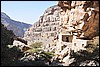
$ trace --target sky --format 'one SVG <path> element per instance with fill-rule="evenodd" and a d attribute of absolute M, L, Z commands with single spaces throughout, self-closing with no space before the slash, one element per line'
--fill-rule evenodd
<path fill-rule="evenodd" d="M 39 17 L 43 15 L 44 11 L 51 6 L 57 5 L 57 2 L 59 1 L 1 1 L 1 12 L 3 12 L 7 14 L 10 18 L 14 20 L 19 21 L 26 23 L 32 24 L 37 21 L 38 21 Z"/>

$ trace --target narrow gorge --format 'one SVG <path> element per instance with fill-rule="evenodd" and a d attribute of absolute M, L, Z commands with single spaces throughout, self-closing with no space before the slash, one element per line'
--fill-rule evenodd
<path fill-rule="evenodd" d="M 14 45 L 8 45 L 9 48 L 17 47 L 22 53 L 23 54 L 19 56 L 21 57 L 18 57 L 17 61 L 19 61 L 19 63 L 15 62 L 19 66 L 41 66 L 99 66 L 99 1 L 58 1 L 58 4 L 56 4 L 46 9 L 43 15 L 38 18 L 40 19 L 36 21 L 31 27 L 26 30 L 24 35 L 22 39 L 22 37 L 18 37 L 14 39 L 13 44 Z"/>

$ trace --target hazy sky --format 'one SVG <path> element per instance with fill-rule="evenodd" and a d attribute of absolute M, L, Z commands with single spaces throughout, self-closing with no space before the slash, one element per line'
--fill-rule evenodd
<path fill-rule="evenodd" d="M 38 20 L 41 15 L 43 15 L 44 11 L 51 6 L 58 4 L 57 3 L 57 1 L 1 1 L 1 12 L 3 12 L 7 14 L 10 18 L 14 20 L 23 22 L 32 24 Z"/>

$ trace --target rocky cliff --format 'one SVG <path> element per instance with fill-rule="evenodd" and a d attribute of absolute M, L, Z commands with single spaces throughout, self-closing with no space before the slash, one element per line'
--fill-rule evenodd
<path fill-rule="evenodd" d="M 13 20 L 7 15 L 5 13 L 1 12 L 1 23 L 4 24 L 5 28 L 6 26 L 8 30 L 12 30 L 16 36 L 18 36 L 23 37 L 24 35 L 24 33 L 26 30 L 28 28 L 32 25 L 21 22 Z"/>
<path fill-rule="evenodd" d="M 60 14 L 59 13 L 61 9 L 59 6 L 55 5 L 53 6 L 52 6 L 45 10 L 44 14 L 41 16 L 40 15 L 40 19 L 36 22 L 34 23 L 32 27 L 31 27 L 26 31 L 24 35 L 24 40 L 25 38 L 28 42 L 29 40 L 29 43 L 37 41 L 43 42 L 45 44 L 49 43 L 47 44 L 53 43 L 53 41 L 54 37 L 58 34 L 60 26 L 59 24 L 60 22 Z"/>
<path fill-rule="evenodd" d="M 57 37 L 60 33 L 65 34 L 68 32 L 73 32 L 71 33 L 75 32 L 77 33 L 77 37 L 83 39 L 92 39 L 94 37 L 99 35 L 99 5 L 98 1 L 92 1 L 94 2 L 90 1 L 59 1 L 58 3 L 58 7 L 56 4 L 56 6 L 52 6 L 47 9 L 37 22 L 36 21 L 32 27 L 31 27 L 25 32 L 24 37 L 27 41 L 33 42 L 37 41 L 41 41 L 49 44 L 49 41 L 51 44 L 53 40 L 54 41 L 55 37 L 56 39 Z M 54 42 L 52 43 L 54 44 Z"/>
<path fill-rule="evenodd" d="M 66 61 L 64 65 L 66 66 L 67 64 L 69 67 L 69 64 L 72 66 L 99 66 L 99 62 L 98 64 L 99 57 L 98 56 L 100 55 L 96 54 L 95 56 L 95 53 L 98 53 L 99 45 L 99 41 L 97 45 L 97 42 L 96 41 L 100 40 L 98 39 L 99 35 L 99 2 L 97 1 L 60 1 L 58 2 L 58 6 L 60 6 L 61 7 L 63 11 L 61 13 L 62 18 L 64 16 L 66 17 L 64 18 L 65 20 L 61 22 L 62 27 L 67 29 L 63 31 L 69 31 L 73 33 L 74 34 L 72 35 L 77 37 L 76 40 L 78 39 L 81 39 L 85 41 L 86 40 L 91 40 L 93 41 L 89 44 L 91 45 L 90 47 L 88 43 L 86 47 L 83 48 L 86 48 L 86 51 L 82 50 L 82 52 L 80 51 L 75 52 L 75 54 L 73 53 L 71 53 L 75 55 L 72 56 L 70 56 L 70 58 L 70 60 L 67 57 L 69 57 L 69 56 L 67 56 L 62 60 Z M 80 49 L 82 47 L 78 47 L 81 45 L 81 41 L 80 40 L 78 46 L 76 47 Z M 71 57 L 73 58 L 74 57 L 76 58 L 74 59 L 75 61 L 73 62 L 74 61 L 69 61 L 71 60 Z M 66 52 L 62 50 L 61 52 L 63 53 L 65 52 L 66 54 Z M 95 38 L 97 35 L 97 40 L 95 40 Z M 91 54 L 90 52 L 89 54 L 89 50 L 91 51 L 92 50 Z M 78 44 L 78 41 L 74 44 L 75 46 L 77 42 Z M 74 47 L 71 47 L 71 49 L 74 48 L 75 51 L 74 45 Z M 96 43 L 92 43 L 95 41 Z M 75 41 L 75 40 L 73 41 L 74 43 Z M 82 58 L 81 59 L 81 60 L 78 59 Z M 95 60 L 97 59 L 98 57 L 98 60 Z M 75 56 L 76 56 L 78 57 L 75 57 Z M 94 57 L 95 59 L 93 59 Z M 72 63 L 68 63 L 70 62 Z M 93 47 L 94 46 L 96 47 Z"/>
<path fill-rule="evenodd" d="M 68 15 L 65 15 L 66 17 L 69 16 L 70 19 L 68 21 L 64 21 L 70 23 L 71 23 L 73 27 L 74 26 L 76 29 L 76 26 L 78 30 L 78 26 L 83 22 L 83 27 L 81 29 L 84 34 L 83 36 L 85 37 L 79 37 L 84 39 L 88 38 L 86 39 L 92 39 L 94 37 L 99 35 L 99 2 L 97 1 L 59 1 L 58 3 L 58 7 L 59 5 L 63 10 L 64 11 L 63 14 L 65 11 L 65 14 L 70 13 L 72 14 Z M 69 9 L 69 13 L 68 11 Z"/>
<path fill-rule="evenodd" d="M 31 27 L 25 32 L 24 37 L 23 39 L 27 41 L 27 43 L 28 47 L 32 47 L 28 49 L 29 50 L 24 51 L 25 54 L 24 55 L 20 60 L 24 61 L 23 62 L 27 61 L 28 63 L 31 59 L 33 61 L 38 59 L 39 61 L 41 60 L 48 63 L 45 63 L 50 66 L 87 66 L 99 66 L 99 29 L 99 9 L 99 5 L 98 1 L 60 1 L 59 0 L 58 5 L 52 6 L 48 8 L 36 23 L 34 23 L 32 27 Z M 46 52 L 50 52 L 54 53 L 54 56 L 51 58 L 47 58 L 49 56 L 49 55 L 45 53 L 47 55 L 46 58 L 46 61 L 43 59 L 45 56 L 42 54 L 43 57 L 41 58 L 41 53 L 43 53 Z M 21 41 L 19 42 L 17 41 L 16 43 L 14 40 L 14 46 L 18 46 L 18 48 L 22 47 L 23 46 Z M 34 50 L 34 49 L 39 49 L 39 52 L 38 50 Z M 41 51 L 40 49 L 44 50 L 43 51 L 43 52 Z M 40 46 L 42 43 L 42 49 L 41 46 Z M 34 47 L 36 47 L 36 48 L 33 48 Z"/>

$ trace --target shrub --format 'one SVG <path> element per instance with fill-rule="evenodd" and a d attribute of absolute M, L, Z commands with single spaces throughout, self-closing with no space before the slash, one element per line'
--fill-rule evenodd
<path fill-rule="evenodd" d="M 50 58 L 55 55 L 51 52 L 43 52 L 41 53 L 45 55 L 49 58 Z"/>
<path fill-rule="evenodd" d="M 24 52 L 34 53 L 38 53 L 36 52 L 42 51 L 42 49 L 36 48 L 32 48 L 30 49 Z"/>
<path fill-rule="evenodd" d="M 99 48 L 99 37 L 97 36 L 98 37 L 94 37 L 93 42 L 93 44 L 88 45 L 86 49 L 88 51 L 86 52 L 94 53 L 92 52 L 96 50 L 95 49 Z"/>
<path fill-rule="evenodd" d="M 41 48 L 43 44 L 42 42 L 34 42 L 36 43 L 32 43 L 30 46 L 30 47 L 35 48 Z"/>

